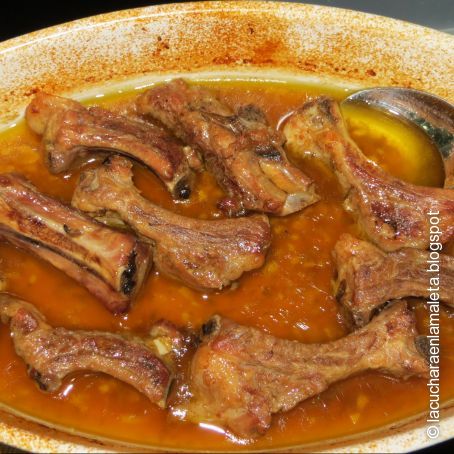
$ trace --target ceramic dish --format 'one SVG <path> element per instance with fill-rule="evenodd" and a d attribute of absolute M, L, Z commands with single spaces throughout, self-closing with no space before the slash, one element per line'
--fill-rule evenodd
<path fill-rule="evenodd" d="M 14 124 L 23 114 L 24 108 L 34 94 L 40 90 L 82 98 L 142 86 L 178 75 L 201 78 L 225 77 L 288 80 L 332 84 L 349 88 L 396 85 L 426 90 L 454 102 L 454 37 L 433 30 L 383 17 L 339 9 L 300 4 L 299 3 L 249 2 L 203 2 L 158 6 L 117 12 L 80 20 L 25 35 L 0 44 L 0 123 L 4 129 Z M 375 432 L 341 440 L 328 440 L 321 444 L 291 448 L 297 450 L 321 450 L 341 452 L 380 452 L 405 451 L 423 447 L 454 436 L 454 417 L 446 405 L 440 428 L 440 437 L 434 441 L 427 438 L 425 431 L 425 414 L 408 421 L 401 421 Z M 95 441 L 78 436 L 69 428 L 48 428 L 12 415 L 10 410 L 0 413 L 0 439 L 5 443 L 35 452 L 80 452 L 135 451 L 108 441 Z"/>

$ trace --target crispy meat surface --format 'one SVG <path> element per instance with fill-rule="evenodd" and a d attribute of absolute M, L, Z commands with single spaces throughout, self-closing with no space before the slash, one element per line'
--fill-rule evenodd
<path fill-rule="evenodd" d="M 77 158 L 89 152 L 104 152 L 121 154 L 135 159 L 155 172 L 175 198 L 184 199 L 189 197 L 193 183 L 193 173 L 190 168 L 186 156 L 191 154 L 174 137 L 158 126 L 114 113 L 99 107 L 86 108 L 75 101 L 41 92 L 36 95 L 26 110 L 26 119 L 29 126 L 37 133 L 43 136 L 46 163 L 51 173 L 58 173 L 69 169 L 75 162 Z"/>
<path fill-rule="evenodd" d="M 149 268 L 152 251 L 149 245 L 140 241 L 132 234 L 115 231 L 93 220 L 74 209 L 38 192 L 34 186 L 23 178 L 14 174 L 2 174 L 0 178 L 0 235 L 13 244 L 29 251 L 44 259 L 76 280 L 102 301 L 111 312 L 123 312 L 128 309 L 133 299 L 141 287 Z"/>
<path fill-rule="evenodd" d="M 246 210 L 258 211 L 278 215 L 285 215 L 298 211 L 320 199 L 315 192 L 312 180 L 289 162 L 282 147 L 283 137 L 268 125 L 263 112 L 254 105 L 243 106 L 234 113 L 229 107 L 222 103 L 207 89 L 197 86 L 189 86 L 184 80 L 176 79 L 169 83 L 156 86 L 139 96 L 137 103 L 138 112 L 159 121 L 175 133 L 177 137 L 198 150 L 203 157 L 207 167 L 215 176 L 220 185 L 228 195 L 228 199 L 222 201 L 220 205 L 223 210 L 231 215 L 238 214 Z"/>
<path fill-rule="evenodd" d="M 360 226 L 370 239 L 384 250 L 393 251 L 405 247 L 428 249 L 430 235 L 436 233 L 437 226 L 430 226 L 431 213 L 439 217 L 438 230 L 442 244 L 447 242 L 454 236 L 454 190 L 428 187 L 421 187 L 410 184 L 393 177 L 363 155 L 359 148 L 349 137 L 338 106 L 334 100 L 325 97 L 321 97 L 307 102 L 288 119 L 283 130 L 287 142 L 286 146 L 296 153 L 309 152 L 322 159 L 333 168 L 347 196 L 344 205 L 346 209 L 355 213 Z"/>
<path fill-rule="evenodd" d="M 5 294 L 0 294 L 0 318 L 3 323 L 9 323 L 16 353 L 26 362 L 30 377 L 34 379 L 42 390 L 52 392 L 58 390 L 67 375 L 80 371 L 103 372 L 131 385 L 161 407 L 165 407 L 167 394 L 173 378 L 175 357 L 174 348 L 180 348 L 184 341 L 181 333 L 172 325 L 167 322 L 158 323 L 152 330 L 148 338 L 143 339 L 105 332 L 74 330 L 69 330 L 61 327 L 53 328 L 47 323 L 44 317 L 33 305 Z"/>
<path fill-rule="evenodd" d="M 416 348 L 416 332 L 414 315 L 406 308 L 405 302 L 400 302 L 385 310 L 365 327 L 341 339 L 323 344 L 307 344 L 275 338 L 254 328 L 239 325 L 227 319 L 215 316 L 203 328 L 202 342 L 195 354 L 191 365 L 190 392 L 192 397 L 174 408 L 177 414 L 186 414 L 186 418 L 194 422 L 210 423 L 223 427 L 241 437 L 250 438 L 261 435 L 271 426 L 271 414 L 289 410 L 303 400 L 320 393 L 332 383 L 366 370 L 374 370 L 404 378 L 415 375 L 426 375 L 428 371 L 426 359 Z"/>
<path fill-rule="evenodd" d="M 161 208 L 140 196 L 139 192 L 133 184 L 130 161 L 120 157 L 112 157 L 97 168 L 83 173 L 73 196 L 73 205 L 84 211 L 100 216 L 107 211 L 116 213 L 136 231 L 153 242 L 154 248 L 154 263 L 160 271 L 198 289 L 221 289 L 240 277 L 245 272 L 262 266 L 271 238 L 269 222 L 266 216 L 260 215 L 234 219 L 205 221 L 181 216 Z"/>
<path fill-rule="evenodd" d="M 375 310 L 379 308 L 387 301 L 411 296 L 429 298 L 431 292 L 430 287 L 439 288 L 440 300 L 454 308 L 454 257 L 441 253 L 439 263 L 431 266 L 436 273 L 429 273 L 430 260 L 430 252 L 409 248 L 404 248 L 395 252 L 385 253 L 371 243 L 357 239 L 350 235 L 344 233 L 340 238 L 335 247 L 333 253 L 337 267 L 336 298 L 350 311 L 357 326 L 361 326 L 368 323 Z M 438 283 L 434 280 L 434 285 L 430 285 L 429 278 L 439 279 Z"/>

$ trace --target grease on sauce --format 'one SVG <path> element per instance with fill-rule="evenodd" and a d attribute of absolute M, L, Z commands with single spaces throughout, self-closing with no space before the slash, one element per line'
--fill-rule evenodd
<path fill-rule="evenodd" d="M 334 340 L 346 334 L 332 290 L 333 265 L 331 252 L 339 236 L 345 232 L 359 234 L 350 215 L 343 211 L 339 187 L 333 175 L 316 160 L 290 158 L 314 179 L 323 200 L 301 212 L 282 218 L 272 218 L 273 242 L 265 265 L 262 269 L 247 273 L 229 290 L 205 294 L 189 289 L 153 271 L 131 311 L 124 317 L 113 316 L 83 288 L 51 266 L 34 257 L 0 241 L 0 272 L 7 290 L 36 305 L 52 325 L 70 328 L 144 332 L 156 319 L 165 318 L 179 325 L 197 328 L 211 315 L 218 313 L 243 324 L 257 327 L 276 336 L 310 343 Z M 107 376 L 86 373 L 68 377 L 57 393 L 45 394 L 27 377 L 25 364 L 15 354 L 7 325 L 1 325 L 0 333 L 0 402 L 41 419 L 90 435 L 144 445 L 211 450 L 240 450 L 246 445 L 258 449 L 300 444 L 362 432 L 426 411 L 429 407 L 425 379 L 396 380 L 377 373 L 367 373 L 336 384 L 320 395 L 303 402 L 290 412 L 274 416 L 272 427 L 266 435 L 252 443 L 234 439 L 209 428 L 179 421 L 155 406 L 131 387 Z M 352 136 L 366 154 L 396 176 L 417 184 L 441 185 L 443 173 L 439 157 L 423 135 L 391 119 L 359 109 L 349 109 L 344 112 Z M 43 164 L 39 138 L 22 123 L 0 134 L 0 172 L 16 171 L 23 174 L 45 193 L 69 202 L 79 171 L 56 176 L 51 176 Z M 302 104 L 310 95 L 327 94 L 341 100 L 347 93 L 334 88 L 280 83 L 211 81 L 205 84 L 218 90 L 221 97 L 231 105 L 253 102 L 264 109 L 274 126 L 282 115 Z M 146 197 L 158 204 L 181 214 L 208 219 L 220 216 L 215 206 L 222 193 L 208 172 L 199 176 L 194 193 L 187 203 L 175 203 L 154 175 L 135 165 L 135 181 Z M 453 398 L 454 362 L 454 324 L 448 313 L 442 310 L 441 363 L 443 373 L 442 400 Z M 112 108 L 124 108 L 137 93 L 129 93 L 104 97 L 91 102 Z M 427 332 L 427 309 L 421 301 L 413 303 L 421 333 Z"/>

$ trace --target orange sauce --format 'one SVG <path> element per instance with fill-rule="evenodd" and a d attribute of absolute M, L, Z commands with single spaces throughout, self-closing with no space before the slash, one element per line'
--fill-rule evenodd
<path fill-rule="evenodd" d="M 299 213 L 282 218 L 271 218 L 274 239 L 264 268 L 246 274 L 231 289 L 207 294 L 192 290 L 153 271 L 132 310 L 125 316 L 113 316 L 82 287 L 47 263 L 0 241 L 0 271 L 6 290 L 36 305 L 52 325 L 70 328 L 144 332 L 157 319 L 164 318 L 182 326 L 197 328 L 213 314 L 221 314 L 243 324 L 257 327 L 279 337 L 310 343 L 332 341 L 346 334 L 332 290 L 333 264 L 330 251 L 343 231 L 358 234 L 352 218 L 342 209 L 342 198 L 335 177 L 316 160 L 290 158 L 314 179 L 323 200 Z M 144 445 L 211 450 L 260 449 L 312 442 L 366 431 L 428 410 L 428 395 L 425 379 L 399 380 L 375 373 L 367 373 L 336 384 L 320 395 L 303 402 L 291 411 L 274 417 L 272 426 L 266 435 L 254 442 L 237 440 L 215 430 L 180 421 L 153 405 L 133 388 L 105 375 L 85 373 L 67 378 L 59 392 L 43 393 L 27 375 L 25 363 L 15 354 L 7 325 L 0 325 L 0 402 L 32 416 L 90 435 Z M 389 140 L 380 132 L 373 132 L 374 121 L 383 121 L 369 115 L 362 123 L 363 115 L 354 110 L 345 112 L 352 136 L 367 154 L 397 176 L 418 184 L 440 185 L 443 175 L 439 158 L 424 137 L 415 132 L 419 148 L 405 149 L 405 142 Z M 69 202 L 79 171 L 56 176 L 51 176 L 43 164 L 39 138 L 22 123 L 0 134 L 0 172 L 16 171 L 23 174 L 45 193 Z M 263 108 L 274 126 L 282 115 L 298 106 L 310 96 L 325 93 L 341 99 L 347 94 L 339 89 L 282 83 L 245 82 L 204 82 L 218 91 L 221 97 L 232 105 L 252 102 Z M 135 181 L 146 197 L 160 205 L 185 215 L 202 218 L 218 217 L 216 202 L 223 194 L 208 172 L 200 175 L 194 192 L 189 202 L 175 203 L 154 175 L 136 165 Z M 441 320 L 442 337 L 441 362 L 443 381 L 441 396 L 445 401 L 454 397 L 454 323 L 443 309 Z M 129 93 L 97 99 L 91 102 L 112 108 L 130 101 L 137 93 Z M 427 332 L 427 309 L 422 302 L 414 302 L 420 332 Z M 400 126 L 391 124 L 390 128 L 397 137 Z"/>

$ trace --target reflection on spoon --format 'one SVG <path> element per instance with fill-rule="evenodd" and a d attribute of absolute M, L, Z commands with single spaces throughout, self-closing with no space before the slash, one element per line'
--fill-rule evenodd
<path fill-rule="evenodd" d="M 358 91 L 345 99 L 342 104 L 365 104 L 369 106 L 395 115 L 417 126 L 427 134 L 438 150 L 442 158 L 445 172 L 445 188 L 454 188 L 454 106 L 446 101 L 434 95 L 421 91 L 413 89 L 393 87 L 385 87 L 383 88 L 375 88 Z"/>

